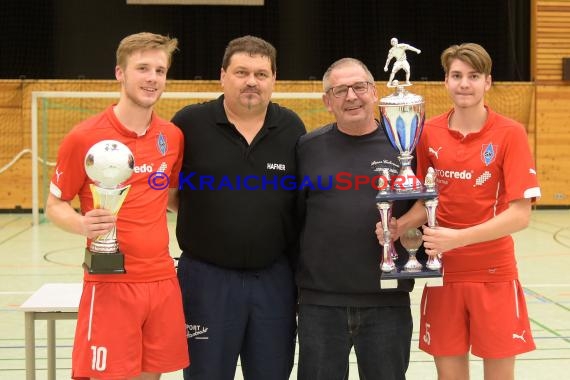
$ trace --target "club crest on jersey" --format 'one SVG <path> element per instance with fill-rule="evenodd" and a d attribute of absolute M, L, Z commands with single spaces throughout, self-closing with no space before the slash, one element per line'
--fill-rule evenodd
<path fill-rule="evenodd" d="M 157 137 L 157 143 L 156 141 L 158 151 L 159 151 L 162 156 L 165 156 L 168 148 L 167 145 L 167 141 L 165 136 L 160 132 L 158 136 Z"/>
<path fill-rule="evenodd" d="M 495 160 L 498 146 L 491 144 L 493 143 L 488 143 L 490 144 L 486 144 L 482 145 L 481 154 L 481 158 L 483 163 L 487 166 L 488 166 Z"/>

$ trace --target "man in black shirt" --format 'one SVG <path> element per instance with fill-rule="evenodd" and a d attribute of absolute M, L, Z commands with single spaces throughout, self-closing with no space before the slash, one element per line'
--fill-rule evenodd
<path fill-rule="evenodd" d="M 409 361 L 412 327 L 409 292 L 413 289 L 413 280 L 399 281 L 396 289 L 380 289 L 380 248 L 375 233 L 375 225 L 379 218 L 374 199 L 378 191 L 370 182 L 375 173 L 372 168 L 378 165 L 389 169 L 392 175 L 397 175 L 399 167 L 396 151 L 392 148 L 374 116 L 378 98 L 372 74 L 361 61 L 351 58 L 344 58 L 330 65 L 323 78 L 325 107 L 335 116 L 336 121 L 302 137 L 297 148 L 299 177 L 305 185 L 300 188 L 299 202 L 306 219 L 301 236 L 301 248 L 296 279 L 299 290 L 299 380 L 320 380 L 339 379 L 348 374 L 348 361 L 350 350 L 354 347 L 361 379 L 404 379 Z M 411 206 L 411 202 L 394 202 L 393 216 L 401 215 Z M 397 242 L 401 257 L 405 254 Z"/>
<path fill-rule="evenodd" d="M 297 255 L 298 238 L 295 214 L 296 193 L 286 180 L 296 175 L 295 144 L 305 130 L 303 123 L 295 113 L 270 101 L 276 78 L 276 52 L 272 45 L 258 37 L 246 36 L 231 41 L 226 49 L 222 63 L 221 80 L 224 94 L 216 100 L 183 108 L 171 120 L 182 129 L 185 137 L 185 147 L 179 191 L 174 197 L 173 206 L 179 201 L 176 234 L 182 253 L 179 263 L 178 274 L 183 296 L 191 364 L 184 372 L 184 379 L 225 380 L 234 379 L 238 355 L 241 360 L 243 375 L 245 380 L 288 379 L 292 368 L 295 342 L 295 288 L 290 259 Z"/>

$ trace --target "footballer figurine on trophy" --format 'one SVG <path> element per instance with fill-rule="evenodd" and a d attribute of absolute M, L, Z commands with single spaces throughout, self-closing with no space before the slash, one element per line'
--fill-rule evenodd
<path fill-rule="evenodd" d="M 407 91 L 405 87 L 413 85 L 410 81 L 410 67 L 407 61 L 405 51 L 410 50 L 419 54 L 421 51 L 407 44 L 399 43 L 396 38 L 391 38 L 391 46 L 384 70 L 388 71 L 388 65 L 392 58 L 396 59 L 387 87 L 395 88 L 395 92 L 381 99 L 379 105 L 380 116 L 383 129 L 392 147 L 399 152 L 400 171 L 397 176 L 390 176 L 388 169 L 378 169 L 381 173 L 378 188 L 382 189 L 376 197 L 377 206 L 379 211 L 384 235 L 382 262 L 380 266 L 382 280 L 393 279 L 441 277 L 441 263 L 437 255 L 420 261 L 415 254 L 421 244 L 421 232 L 416 229 L 405 232 L 400 238 L 401 245 L 407 250 L 409 255 L 406 263 L 402 266 L 396 265 L 391 254 L 393 247 L 389 230 L 389 224 L 393 202 L 400 200 L 420 199 L 424 200 L 429 227 L 436 227 L 436 211 L 438 200 L 434 169 L 429 167 L 423 183 L 416 177 L 411 166 L 413 158 L 412 154 L 420 138 L 425 120 L 425 103 L 422 96 Z M 394 79 L 395 74 L 402 69 L 406 72 L 406 79 L 403 84 Z"/>

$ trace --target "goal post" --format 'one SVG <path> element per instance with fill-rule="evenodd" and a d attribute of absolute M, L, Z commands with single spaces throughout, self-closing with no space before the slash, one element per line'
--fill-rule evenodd
<path fill-rule="evenodd" d="M 41 215 L 49 190 L 49 185 L 57 156 L 57 150 L 62 139 L 76 124 L 89 117 L 101 112 L 113 101 L 119 99 L 120 92 L 74 91 L 32 91 L 31 96 L 31 192 L 32 222 L 35 226 L 44 220 Z M 272 101 L 291 109 L 299 115 L 309 130 L 325 124 L 331 121 L 331 117 L 322 102 L 322 92 L 273 92 Z M 217 98 L 223 92 L 164 92 L 154 108 L 159 116 L 168 120 L 173 117 L 175 113 L 186 105 L 198 103 Z"/>

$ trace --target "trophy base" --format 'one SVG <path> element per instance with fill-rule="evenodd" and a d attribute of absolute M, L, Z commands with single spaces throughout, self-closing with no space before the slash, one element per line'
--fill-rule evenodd
<path fill-rule="evenodd" d="M 122 274 L 126 273 L 124 266 L 124 255 L 118 252 L 109 254 L 103 253 L 92 253 L 89 249 L 85 249 L 85 254 L 83 266 L 89 274 Z"/>
<path fill-rule="evenodd" d="M 388 201 L 407 200 L 414 199 L 412 200 L 423 199 L 432 199 L 438 197 L 438 193 L 433 191 L 427 191 L 424 186 L 421 191 L 414 191 L 416 190 L 408 191 L 402 191 L 400 192 L 392 191 L 384 193 L 379 193 L 376 197 L 376 202 Z"/>
<path fill-rule="evenodd" d="M 427 286 L 443 286 L 443 280 L 441 269 L 437 270 L 430 270 L 424 266 L 422 269 L 412 271 L 404 269 L 404 266 L 397 266 L 392 272 L 382 272 L 380 278 L 380 289 L 391 289 L 397 287 L 397 280 L 416 279 L 428 279 Z"/>

